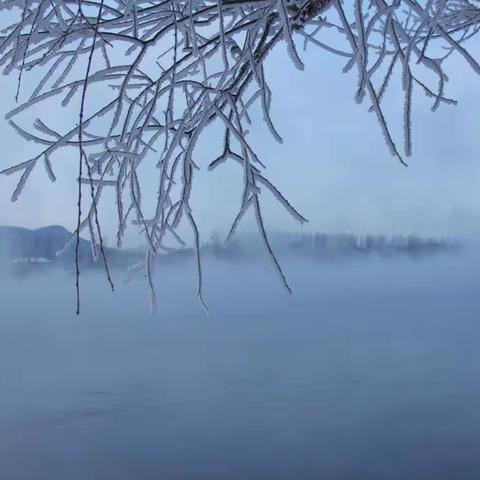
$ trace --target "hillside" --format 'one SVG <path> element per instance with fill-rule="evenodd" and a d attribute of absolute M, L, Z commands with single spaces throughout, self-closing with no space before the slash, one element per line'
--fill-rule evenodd
<path fill-rule="evenodd" d="M 6 226 L 0 226 L 0 262 L 5 263 L 51 264 L 71 266 L 75 258 L 75 241 L 68 242 L 72 234 L 62 226 L 48 226 L 32 230 L 20 227 Z M 136 259 L 138 255 L 133 252 L 120 250 L 106 247 L 105 251 L 112 266 L 123 266 Z M 81 266 L 93 267 L 97 265 L 92 256 L 91 242 L 80 237 L 79 250 L 79 258 Z"/>

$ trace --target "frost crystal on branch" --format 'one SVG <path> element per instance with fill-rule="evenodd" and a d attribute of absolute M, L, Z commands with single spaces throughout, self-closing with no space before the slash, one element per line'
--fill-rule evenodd
<path fill-rule="evenodd" d="M 269 191 L 299 223 L 307 221 L 266 177 L 264 166 L 250 142 L 247 133 L 251 110 L 258 107 L 274 139 L 283 141 L 269 113 L 272 99 L 263 64 L 273 48 L 283 42 L 295 67 L 304 68 L 299 47 L 303 40 L 345 60 L 344 71 L 356 70 L 358 78 L 354 100 L 366 103 L 378 120 L 389 151 L 402 162 L 412 153 L 412 98 L 417 91 L 432 99 L 432 109 L 456 102 L 446 96 L 445 60 L 453 54 L 463 57 L 475 73 L 480 74 L 480 65 L 465 45 L 480 29 L 480 2 L 476 0 L 165 0 L 154 2 L 147 0 L 3 0 L 0 4 L 0 18 L 6 26 L 0 34 L 0 67 L 16 81 L 19 105 L 6 116 L 17 133 L 38 145 L 38 154 L 20 164 L 6 167 L 2 173 L 20 175 L 12 199 L 16 201 L 33 170 L 41 164 L 53 182 L 58 151 L 75 148 L 78 152 L 78 222 L 76 236 L 85 228 L 91 233 L 93 253 L 103 255 L 102 238 L 97 210 L 104 188 L 113 190 L 118 225 L 116 242 L 121 245 L 128 223 L 136 225 L 145 236 L 146 254 L 144 267 L 154 300 L 155 295 L 152 277 L 155 255 L 164 248 L 168 237 L 181 242 L 177 230 L 182 219 L 191 227 L 197 248 L 198 296 L 203 303 L 199 230 L 191 203 L 191 193 L 197 165 L 194 160 L 195 145 L 208 125 L 215 121 L 222 127 L 223 147 L 217 158 L 210 160 L 209 170 L 228 162 L 236 162 L 242 167 L 243 191 L 238 213 L 229 231 L 232 236 L 247 210 L 253 210 L 265 247 L 288 290 L 288 285 L 268 240 L 262 212 L 261 191 Z M 399 72 L 403 95 L 403 148 L 398 148 L 382 103 L 395 71 Z M 40 119 L 26 126 L 22 114 L 38 106 L 55 104 L 72 111 L 78 122 L 60 132 Z M 159 171 L 154 213 L 147 214 L 140 168 L 148 162 Z M 25 85 L 31 71 L 40 79 L 29 94 Z M 83 189 L 90 205 L 83 213 L 81 209 Z M 91 91 L 104 92 L 89 102 Z"/>

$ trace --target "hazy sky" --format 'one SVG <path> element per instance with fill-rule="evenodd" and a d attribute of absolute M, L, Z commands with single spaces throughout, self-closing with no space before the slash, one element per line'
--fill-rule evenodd
<path fill-rule="evenodd" d="M 300 73 L 292 64 L 282 45 L 269 58 L 267 72 L 273 94 L 273 117 L 284 140 L 284 145 L 277 144 L 260 122 L 252 127 L 251 135 L 260 157 L 267 165 L 269 175 L 291 201 L 310 221 L 304 230 L 387 233 L 464 236 L 478 235 L 480 231 L 480 98 L 478 94 L 480 79 L 460 59 L 450 62 L 450 83 L 447 93 L 460 101 L 458 107 L 444 106 L 437 113 L 430 112 L 429 101 L 418 95 L 414 99 L 414 154 L 406 169 L 390 155 L 373 114 L 367 112 L 368 104 L 356 105 L 353 99 L 355 79 L 354 73 L 342 74 L 340 61 L 314 47 L 302 53 L 306 71 Z M 70 229 L 75 225 L 75 174 L 77 157 L 67 153 L 63 159 L 57 158 L 54 164 L 59 181 L 51 184 L 41 167 L 34 174 L 17 204 L 11 204 L 9 200 L 17 175 L 0 178 L 0 223 L 34 227 L 59 223 Z M 196 177 L 193 208 L 202 230 L 208 236 L 212 230 L 226 231 L 240 203 L 241 187 L 241 167 L 228 165 L 213 172 L 201 171 Z M 3 148 L 0 164 L 2 168 L 30 157 L 37 147 L 21 139 L 3 119 L 0 123 L 0 137 Z M 288 230 L 301 228 L 265 193 L 264 198 L 267 226 L 273 230 Z M 198 146 L 196 157 L 203 167 L 219 153 L 217 149 L 220 132 L 210 129 Z M 0 80 L 2 117 L 13 105 L 16 77 L 1 76 Z M 401 101 L 392 96 L 386 100 L 387 110 L 399 123 L 392 129 L 398 134 L 401 123 Z M 103 210 L 108 237 L 112 237 L 116 219 L 114 212 Z M 57 121 L 41 111 L 35 113 L 47 121 Z M 394 80 L 399 95 L 399 77 Z M 397 135 L 399 146 L 402 138 Z"/>

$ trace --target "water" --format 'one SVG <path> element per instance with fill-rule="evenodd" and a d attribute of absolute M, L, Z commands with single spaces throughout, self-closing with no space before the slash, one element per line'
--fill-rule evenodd
<path fill-rule="evenodd" d="M 480 260 L 465 254 L 418 260 L 369 260 L 327 265 L 285 260 L 286 271 L 295 291 L 293 298 L 283 292 L 268 263 L 241 265 L 210 262 L 207 266 L 206 295 L 213 313 L 206 317 L 194 298 L 193 269 L 184 262 L 158 272 L 159 312 L 152 317 L 145 314 L 147 293 L 142 283 L 133 282 L 112 295 L 98 274 L 83 275 L 83 315 L 74 316 L 73 277 L 59 273 L 0 279 L 0 479 L 9 480 L 205 479 L 353 479 L 480 479 L 480 368 Z"/>

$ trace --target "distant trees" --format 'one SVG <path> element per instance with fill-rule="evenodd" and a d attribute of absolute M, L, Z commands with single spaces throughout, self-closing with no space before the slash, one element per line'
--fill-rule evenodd
<path fill-rule="evenodd" d="M 144 269 L 155 300 L 152 278 L 153 260 L 169 237 L 179 242 L 178 227 L 182 220 L 191 226 L 197 253 L 199 299 L 203 302 L 200 256 L 200 236 L 191 205 L 191 188 L 199 161 L 195 157 L 195 146 L 204 129 L 215 120 L 222 129 L 223 147 L 207 166 L 211 170 L 229 161 L 240 164 L 244 186 L 237 215 L 231 223 L 230 238 L 247 211 L 252 210 L 257 221 L 259 232 L 285 287 L 289 288 L 269 242 L 263 218 L 261 191 L 269 191 L 299 223 L 307 221 L 264 174 L 264 166 L 248 139 L 249 114 L 259 108 L 275 140 L 283 141 L 269 113 L 272 99 L 264 64 L 269 52 L 280 43 L 286 44 L 291 61 L 298 69 L 304 69 L 298 43 L 318 47 L 345 60 L 344 71 L 356 70 L 358 80 L 354 100 L 365 103 L 377 118 L 388 149 L 402 164 L 412 151 L 412 95 L 416 89 L 432 99 L 432 110 L 454 102 L 445 92 L 448 79 L 445 61 L 454 54 L 463 58 L 475 74 L 480 74 L 480 66 L 465 43 L 479 32 L 480 20 L 480 0 L 212 0 L 5 0 L 0 3 L 0 19 L 5 27 L 0 37 L 0 66 L 17 84 L 18 106 L 7 115 L 9 123 L 23 137 L 38 144 L 37 155 L 2 170 L 3 174 L 20 176 L 11 200 L 17 200 L 34 169 L 41 165 L 55 182 L 54 161 L 63 151 L 76 152 L 78 187 L 78 217 L 74 239 L 78 250 L 80 232 L 86 228 L 109 275 L 97 207 L 105 190 L 113 189 L 118 226 L 117 242 L 120 246 L 128 223 L 133 223 L 144 233 L 146 249 Z M 403 144 L 401 148 L 392 134 L 381 103 L 396 70 L 403 88 Z M 52 113 L 57 105 L 72 113 L 73 122 L 58 129 L 40 117 L 32 123 L 23 114 L 42 104 Z M 140 172 L 150 164 L 156 168 L 159 184 L 155 198 L 146 200 Z M 35 78 L 35 86 L 27 92 L 25 77 Z M 79 271 L 77 260 L 77 292 Z"/>
<path fill-rule="evenodd" d="M 415 235 L 387 237 L 383 235 L 325 234 L 315 233 L 317 234 L 302 234 L 296 235 L 294 239 L 290 244 L 291 248 L 297 252 L 322 258 L 327 257 L 333 257 L 351 254 L 372 254 L 383 255 L 404 254 L 413 256 L 421 254 L 432 253 L 454 248 L 455 244 L 445 239 L 426 238 L 421 238 Z"/>

